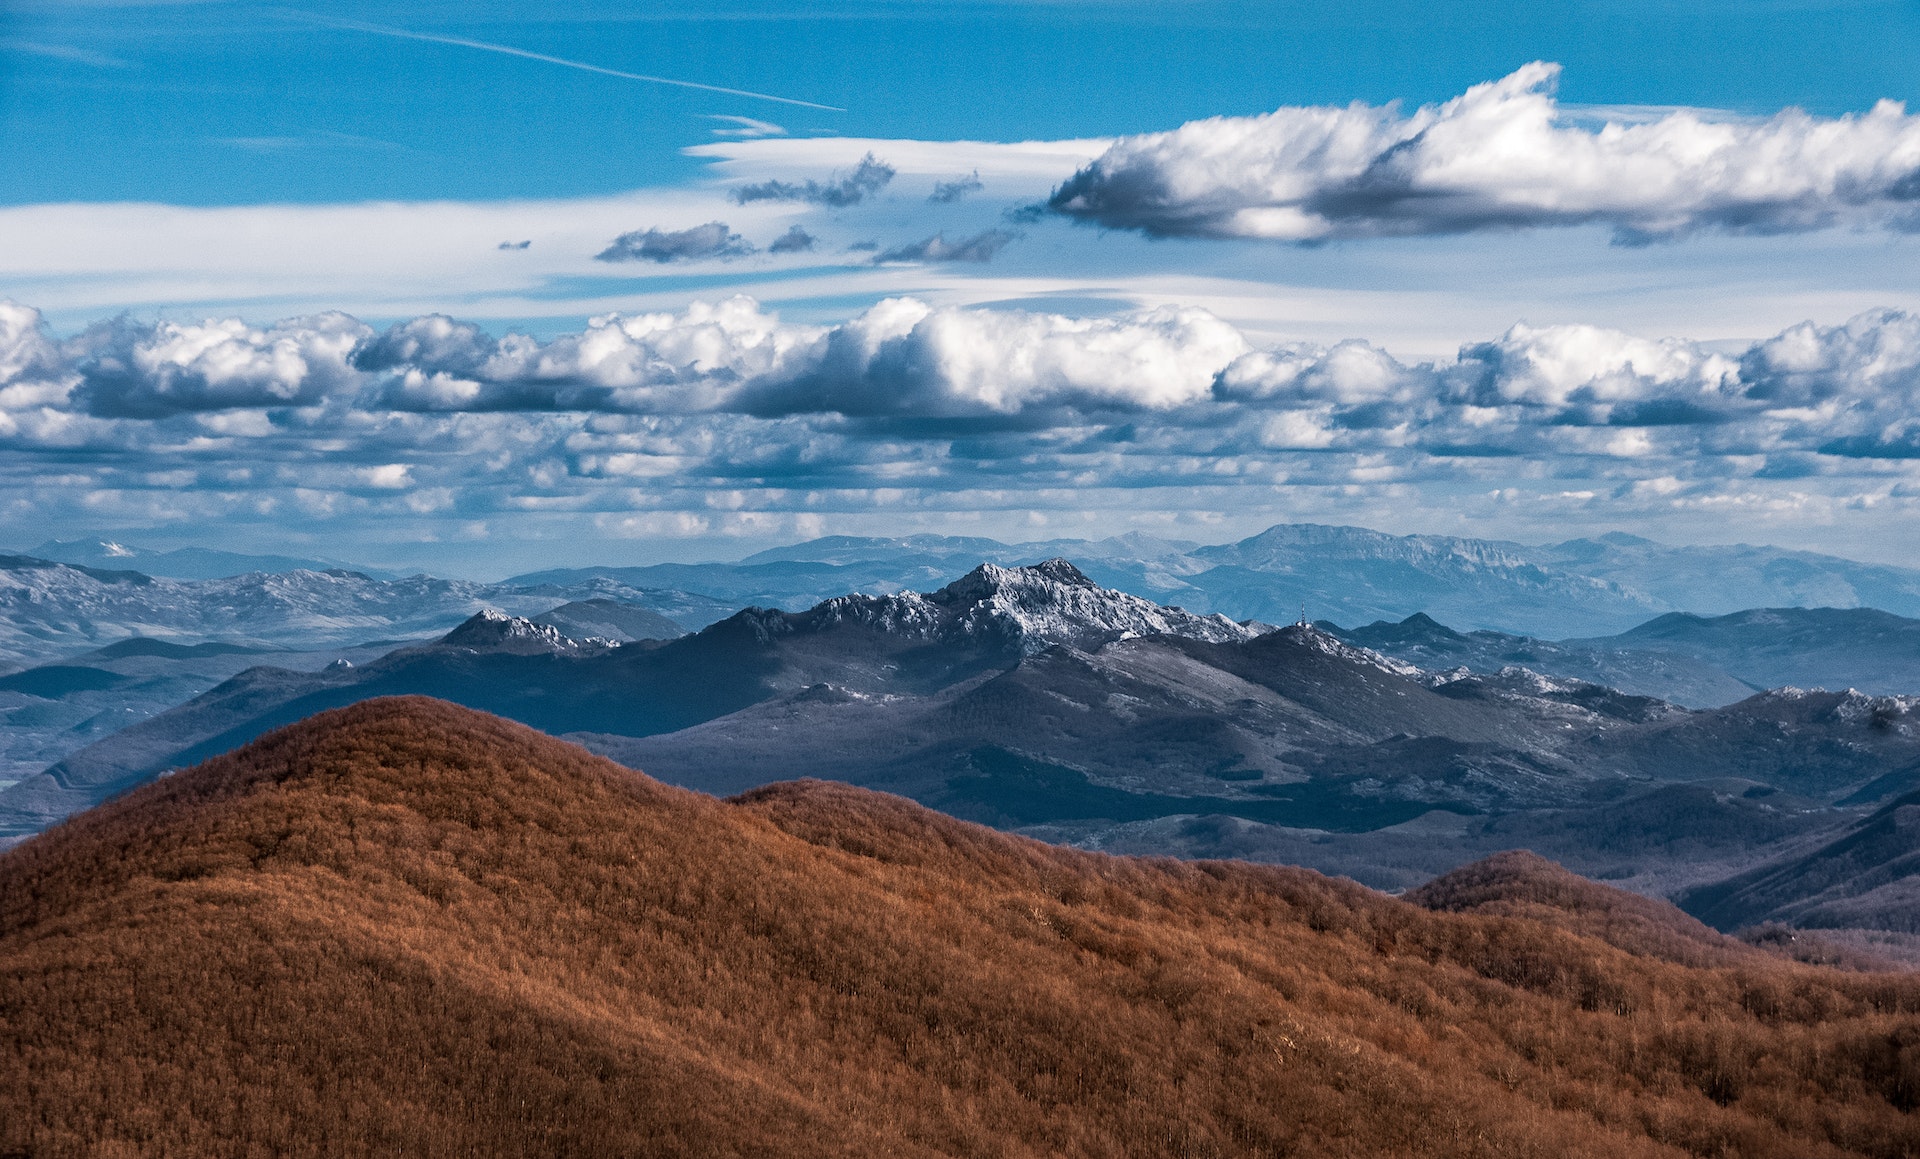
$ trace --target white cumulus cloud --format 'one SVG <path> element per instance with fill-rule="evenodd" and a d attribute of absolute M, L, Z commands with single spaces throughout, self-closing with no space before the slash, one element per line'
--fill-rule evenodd
<path fill-rule="evenodd" d="M 372 331 L 350 315 L 331 312 L 283 321 L 262 329 L 233 318 L 186 324 L 167 322 L 145 325 L 121 319 L 97 325 L 71 343 L 75 365 L 84 380 L 78 393 L 92 414 L 107 417 L 156 417 L 173 413 L 251 407 L 307 405 L 357 380 L 349 359 Z"/>
<path fill-rule="evenodd" d="M 1048 203 L 1054 211 L 1101 226 L 1168 236 L 1268 239 L 1289 242 L 1602 223 L 1628 242 L 1675 236 L 1706 228 L 1758 232 L 1801 231 L 1855 219 L 1914 229 L 1920 218 L 1920 120 L 1894 101 L 1881 101 L 1867 113 L 1822 119 L 1792 108 L 1765 119 L 1720 119 L 1682 108 L 1653 118 L 1623 118 L 1592 127 L 1564 114 L 1554 97 L 1560 66 L 1538 61 L 1450 100 L 1403 115 L 1397 106 L 1287 107 L 1255 117 L 1211 117 L 1168 131 L 1123 138 L 1056 189 Z"/>

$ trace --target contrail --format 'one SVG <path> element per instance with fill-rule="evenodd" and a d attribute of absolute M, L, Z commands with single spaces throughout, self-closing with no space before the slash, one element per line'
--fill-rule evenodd
<path fill-rule="evenodd" d="M 622 71 L 503 45 L 463 38 L 422 33 L 354 21 L 314 17 L 301 13 L 319 23 L 339 28 L 398 38 L 452 45 L 509 55 L 620 78 L 762 100 L 827 111 L 846 112 L 844 108 L 774 95 L 663 77 Z"/>

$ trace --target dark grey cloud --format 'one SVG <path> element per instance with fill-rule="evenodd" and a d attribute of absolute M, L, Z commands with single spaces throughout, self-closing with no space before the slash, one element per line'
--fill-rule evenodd
<path fill-rule="evenodd" d="M 503 241 L 498 244 L 497 249 L 504 251 L 518 251 L 530 249 L 531 244 L 531 240 L 522 240 L 517 242 L 509 241 Z"/>
<path fill-rule="evenodd" d="M 957 202 L 968 195 L 986 188 L 980 179 L 977 170 L 967 176 L 939 182 L 937 181 L 929 198 L 930 202 L 943 204 Z"/>
<path fill-rule="evenodd" d="M 619 235 L 606 249 L 595 255 L 595 260 L 606 262 L 647 261 L 664 264 L 676 261 L 715 258 L 725 259 L 754 253 L 752 245 L 722 222 L 714 221 L 690 229 L 669 232 L 654 228 Z"/>
<path fill-rule="evenodd" d="M 894 168 L 869 153 L 849 172 L 835 174 L 825 183 L 810 179 L 798 185 L 776 180 L 736 187 L 730 195 L 740 205 L 758 201 L 802 201 L 834 208 L 843 208 L 855 205 L 875 194 L 892 181 L 896 173 Z"/>
<path fill-rule="evenodd" d="M 997 229 L 989 229 L 973 236 L 949 242 L 942 233 L 879 253 L 872 261 L 876 263 L 921 261 L 986 263 L 1003 248 L 1019 236 L 1016 232 Z"/>
<path fill-rule="evenodd" d="M 771 243 L 768 248 L 771 253 L 778 254 L 809 252 L 815 248 L 817 239 L 796 223 L 784 234 Z"/>

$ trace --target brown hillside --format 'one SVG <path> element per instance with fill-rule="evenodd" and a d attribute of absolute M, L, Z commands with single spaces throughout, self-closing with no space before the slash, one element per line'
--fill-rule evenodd
<path fill-rule="evenodd" d="M 1627 952 L 1694 966 L 1751 965 L 1760 952 L 1751 946 L 1721 934 L 1671 904 L 1596 883 L 1526 850 L 1497 854 L 1451 872 L 1403 895 L 1405 900 L 1432 910 L 1530 919 L 1602 940 Z"/>
<path fill-rule="evenodd" d="M 666 787 L 522 727 L 430 700 L 396 698 L 324 714 L 86 814 L 0 859 L 0 1155 L 1075 1155 L 1896 1156 L 1920 1152 L 1920 979 L 1842 973 L 1766 959 L 1720 968 L 1692 968 L 1520 917 L 1435 912 L 1300 870 L 1110 858 L 1040 845 L 948 819 L 899 799 L 820 782 L 778 785 L 729 803 Z"/>

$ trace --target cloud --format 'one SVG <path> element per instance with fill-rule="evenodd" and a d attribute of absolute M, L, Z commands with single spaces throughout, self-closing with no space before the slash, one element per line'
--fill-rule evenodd
<path fill-rule="evenodd" d="M 561 336 L 545 345 L 515 333 L 496 341 L 476 328 L 436 315 L 401 323 L 366 344 L 355 359 L 359 369 L 380 375 L 376 394 L 382 406 L 417 411 L 583 411 L 671 413 L 721 409 L 741 383 L 781 373 L 819 338 L 820 328 L 784 325 L 748 298 L 738 297 L 712 304 L 695 303 L 683 312 L 593 318 L 583 332 Z"/>
<path fill-rule="evenodd" d="M 282 321 L 261 329 L 232 318 L 185 325 L 171 322 L 142 324 L 123 318 L 96 325 L 71 343 L 68 355 L 82 382 L 75 395 L 87 412 L 100 417 L 149 418 L 184 412 L 310 405 L 357 381 L 350 358 L 372 332 L 364 324 L 342 313 L 333 312 Z"/>
<path fill-rule="evenodd" d="M 817 239 L 796 223 L 769 246 L 769 252 L 776 254 L 811 252 L 815 247 Z"/>
<path fill-rule="evenodd" d="M 714 258 L 725 259 L 753 253 L 753 247 L 721 221 L 713 221 L 687 230 L 664 232 L 656 227 L 622 234 L 595 256 L 595 260 L 606 262 L 649 261 L 657 263 Z"/>
<path fill-rule="evenodd" d="M 116 57 L 68 45 L 42 43 L 10 37 L 0 37 L 0 52 L 17 52 L 99 68 L 120 69 L 132 68 L 130 62 Z"/>
<path fill-rule="evenodd" d="M 50 334 L 39 310 L 7 299 L 0 299 L 0 388 L 59 379 L 68 373 L 61 350 Z"/>
<path fill-rule="evenodd" d="M 976 170 L 967 176 L 949 180 L 937 181 L 929 198 L 930 202 L 943 204 L 957 202 L 969 194 L 983 190 L 985 186 Z"/>
<path fill-rule="evenodd" d="M 1405 360 L 1369 341 L 1265 346 L 1208 311 L 1185 306 L 1094 317 L 888 299 L 831 326 L 794 323 L 739 297 L 668 312 L 603 316 L 545 341 L 433 314 L 376 331 L 338 312 L 257 324 L 230 318 L 187 324 L 113 319 L 61 338 L 29 306 L 0 304 L 0 509 L 74 523 L 255 519 L 265 526 L 390 520 L 410 542 L 490 519 L 503 529 L 578 516 L 581 535 L 601 513 L 647 527 L 676 519 L 747 529 L 803 513 L 1051 511 L 1094 505 L 1124 515 L 1183 511 L 1378 522 L 1382 514 L 1537 501 L 1555 518 L 1619 518 L 1619 512 L 1695 511 L 1724 534 L 1764 530 L 1765 511 L 1818 523 L 1854 506 L 1920 513 L 1920 315 L 1877 309 L 1836 325 L 1804 323 L 1738 351 L 1584 325 L 1516 326 L 1433 361 Z"/>
<path fill-rule="evenodd" d="M 531 247 L 531 240 L 522 240 L 517 242 L 509 241 L 503 241 L 498 244 L 497 249 L 504 251 L 514 251 L 525 250 Z"/>
<path fill-rule="evenodd" d="M 522 58 L 612 77 L 767 101 L 833 112 L 846 112 L 843 108 L 753 91 L 737 89 L 683 80 L 623 71 L 499 44 L 456 37 L 423 33 L 356 21 L 325 18 L 303 14 L 305 18 L 327 26 L 395 38 L 458 46 Z"/>
<path fill-rule="evenodd" d="M 985 263 L 1019 235 L 1008 230 L 990 229 L 970 237 L 949 243 L 942 233 L 877 254 L 872 260 L 876 263 L 924 261 Z"/>
<path fill-rule="evenodd" d="M 1712 452 L 1883 458 L 1910 455 L 1920 408 L 1920 314 L 1876 309 L 1834 327 L 1805 323 L 1731 354 L 1682 339 L 1648 339 L 1592 325 L 1513 326 L 1496 338 L 1463 344 L 1451 359 L 1409 364 L 1365 340 L 1260 347 L 1207 310 L 1171 307 L 1093 318 L 1011 309 L 937 307 L 912 297 L 890 298 L 835 326 L 793 324 L 742 295 L 673 312 L 604 316 L 545 342 L 432 313 L 375 331 L 344 313 L 322 313 L 259 326 L 229 317 L 192 324 L 109 319 L 67 340 L 54 339 L 36 309 L 0 302 L 0 409 L 49 409 L 98 418 L 152 420 L 194 413 L 327 406 L 368 413 L 831 414 L 854 418 L 1011 418 L 1045 427 L 1068 413 L 1158 412 L 1166 423 L 1212 429 L 1234 424 L 1324 446 L 1522 453 L 1545 449 L 1629 446 L 1606 431 L 1639 430 L 1677 446 L 1688 439 Z"/>
<path fill-rule="evenodd" d="M 1166 409 L 1205 398 L 1218 371 L 1247 349 L 1240 332 L 1204 310 L 1167 308 L 1116 318 L 1085 319 L 1017 311 L 937 309 L 912 298 L 889 299 L 825 334 L 787 373 L 748 384 L 730 405 L 760 415 L 830 412 L 855 416 L 984 416 L 1068 406 L 1129 409 Z"/>
<path fill-rule="evenodd" d="M 739 140 L 783 136 L 788 132 L 784 127 L 767 121 L 737 115 L 709 114 L 708 119 L 726 122 L 733 126 L 729 128 L 716 128 L 712 130 L 714 136 Z"/>
<path fill-rule="evenodd" d="M 1920 221 L 1920 121 L 1895 102 L 1883 100 L 1866 113 L 1821 119 L 1792 108 L 1766 119 L 1722 121 L 1686 108 L 1592 126 L 1565 114 L 1554 98 L 1560 66 L 1536 62 L 1446 102 L 1402 116 L 1397 106 L 1285 107 L 1264 115 L 1196 120 L 1171 131 L 1124 138 L 1057 188 L 1047 203 L 1053 211 L 1084 222 L 1161 237 L 1249 238 L 1299 242 L 1600 223 L 1627 243 L 1675 237 L 1703 229 L 1764 233 L 1814 230 L 1850 220 L 1913 230 Z"/>
<path fill-rule="evenodd" d="M 861 203 L 891 182 L 897 172 L 894 168 L 868 152 L 850 172 L 836 173 L 825 184 L 811 179 L 800 185 L 774 180 L 737 187 L 730 193 L 733 200 L 743 205 L 758 201 L 802 201 L 834 208 L 845 208 Z"/>

